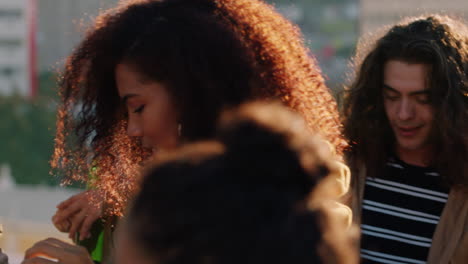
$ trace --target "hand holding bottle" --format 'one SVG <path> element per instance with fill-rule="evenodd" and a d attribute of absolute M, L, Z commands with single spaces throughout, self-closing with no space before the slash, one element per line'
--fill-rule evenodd
<path fill-rule="evenodd" d="M 90 231 L 91 227 L 96 220 L 102 217 L 103 212 L 104 196 L 102 193 L 97 190 L 89 190 L 73 196 L 58 205 L 56 214 L 52 217 L 52 221 L 58 230 L 64 232 L 68 232 L 71 239 L 75 239 L 76 232 L 79 232 L 79 240 L 83 240 L 90 237 Z"/>

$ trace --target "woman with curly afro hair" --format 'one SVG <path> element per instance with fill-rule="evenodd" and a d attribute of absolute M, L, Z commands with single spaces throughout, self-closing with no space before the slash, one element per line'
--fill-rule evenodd
<path fill-rule="evenodd" d="M 60 82 L 61 103 L 58 112 L 57 131 L 52 166 L 56 174 L 65 176 L 65 183 L 78 180 L 86 182 L 92 189 L 74 196 L 58 205 L 58 210 L 52 221 L 60 230 L 68 232 L 73 238 L 78 232 L 80 241 L 90 236 L 90 228 L 97 219 L 122 215 L 127 201 L 136 191 L 134 180 L 142 164 L 149 156 L 164 152 L 186 142 L 213 137 L 215 125 L 221 111 L 251 100 L 278 100 L 303 116 L 310 130 L 319 133 L 332 145 L 338 161 L 346 144 L 342 137 L 336 104 L 324 81 L 314 59 L 304 45 L 299 29 L 261 0 L 126 0 L 98 16 L 82 41 L 67 60 Z M 344 192 L 347 184 L 342 184 L 340 192 Z"/>
<path fill-rule="evenodd" d="M 111 263 L 116 264 L 150 263 L 195 264 L 256 264 L 260 263 L 323 264 L 358 264 L 357 252 L 354 248 L 354 238 L 345 225 L 331 214 L 326 200 L 334 196 L 333 184 L 328 184 L 341 169 L 336 163 L 328 145 L 317 135 L 310 133 L 301 117 L 277 104 L 252 103 L 223 114 L 214 139 L 187 144 L 175 150 L 158 155 L 145 170 L 144 175 L 139 181 L 140 190 L 132 201 L 116 232 L 115 249 Z M 91 260 L 84 258 L 79 262 L 73 262 L 69 252 L 80 252 L 79 247 L 52 239 L 39 243 L 27 252 L 25 264 L 35 263 L 33 255 L 45 252 L 49 257 L 60 259 L 60 263 L 92 264 Z M 59 252 L 53 248 L 67 249 Z"/>

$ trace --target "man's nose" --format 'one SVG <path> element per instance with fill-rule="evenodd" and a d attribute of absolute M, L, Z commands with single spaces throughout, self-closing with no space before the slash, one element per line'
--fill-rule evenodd
<path fill-rule="evenodd" d="M 411 102 L 411 101 L 405 98 L 403 98 L 399 106 L 398 111 L 398 116 L 400 120 L 408 120 L 413 118 L 414 116 L 414 106 Z"/>

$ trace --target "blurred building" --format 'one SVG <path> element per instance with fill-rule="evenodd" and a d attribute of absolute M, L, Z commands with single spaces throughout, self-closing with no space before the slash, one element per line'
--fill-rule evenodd
<path fill-rule="evenodd" d="M 358 0 L 266 0 L 275 5 L 276 9 L 300 27 L 305 39 L 313 54 L 318 61 L 320 67 L 326 77 L 328 87 L 335 91 L 339 91 L 345 78 L 345 74 L 347 70 L 348 61 L 354 50 L 357 37 L 357 23 L 359 11 Z"/>
<path fill-rule="evenodd" d="M 385 25 L 392 24 L 408 16 L 413 16 L 431 13 L 440 13 L 462 18 L 468 21 L 468 0 L 450 0 L 448 1 L 432 0 L 360 0 L 360 15 L 359 28 L 360 33 L 365 33 L 372 32 Z"/>
<path fill-rule="evenodd" d="M 29 94 L 30 89 L 29 56 L 30 51 L 29 42 L 29 36 L 28 31 L 30 18 L 28 4 L 28 0 L 0 0 L 0 94 L 10 94 L 15 93 L 25 95 Z"/>
<path fill-rule="evenodd" d="M 100 11 L 116 5 L 120 0 L 0 0 L 0 93 L 6 90 L 11 92 L 13 88 L 21 86 L 24 91 L 32 89 L 23 74 L 21 78 L 13 78 L 12 72 L 23 72 L 31 66 L 28 60 L 28 54 L 24 52 L 27 45 L 27 25 L 28 3 L 36 3 L 37 16 L 34 25 L 37 30 L 34 36 L 36 40 L 34 44 L 36 48 L 37 60 L 34 64 L 38 73 L 57 71 L 63 65 L 64 61 L 83 36 L 85 28 Z M 348 58 L 353 51 L 357 33 L 356 21 L 358 12 L 357 0 L 265 0 L 276 5 L 279 11 L 283 13 L 300 26 L 309 45 L 319 61 L 320 65 L 332 87 L 341 82 Z M 22 37 L 25 41 L 16 40 L 5 43 L 1 40 L 9 34 L 15 34 Z M 8 57 L 9 61 L 17 63 L 22 67 L 2 67 L 1 60 Z M 382 2 L 378 1 L 362 0 L 363 3 Z M 2 83 L 2 78 L 8 80 L 10 83 Z M 22 52 L 12 51 L 16 49 Z"/>
<path fill-rule="evenodd" d="M 93 18 L 102 10 L 116 5 L 120 1 L 116 0 L 38 0 L 38 29 L 37 33 L 38 55 L 38 66 L 40 72 L 56 70 L 57 66 L 60 67 L 66 58 L 81 39 L 83 37 L 84 29 L 91 23 Z"/>
<path fill-rule="evenodd" d="M 0 0 L 0 95 L 18 94 L 26 96 L 35 94 L 37 84 L 36 79 L 38 73 L 55 71 L 62 65 L 64 60 L 83 36 L 84 29 L 101 10 L 115 5 L 119 0 Z"/>

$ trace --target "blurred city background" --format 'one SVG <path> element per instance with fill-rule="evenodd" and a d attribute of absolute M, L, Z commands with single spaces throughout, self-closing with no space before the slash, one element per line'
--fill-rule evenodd
<path fill-rule="evenodd" d="M 77 189 L 59 187 L 59 180 L 49 174 L 49 159 L 52 152 L 57 99 L 56 90 L 57 73 L 61 68 L 66 57 L 81 38 L 84 28 L 100 10 L 113 6 L 120 0 L 0 0 L 0 225 L 3 225 L 4 234 L 0 239 L 0 247 L 11 257 L 11 264 L 20 263 L 24 250 L 29 247 L 36 241 L 49 236 L 67 238 L 55 230 L 49 220 L 55 211 L 56 204 L 77 192 Z M 300 26 L 307 44 L 316 58 L 327 80 L 327 84 L 335 93 L 339 92 L 347 81 L 350 61 L 359 37 L 372 32 L 382 26 L 398 21 L 402 17 L 433 12 L 440 12 L 468 19 L 468 0 L 302 0 L 269 0 L 280 12 Z"/>

